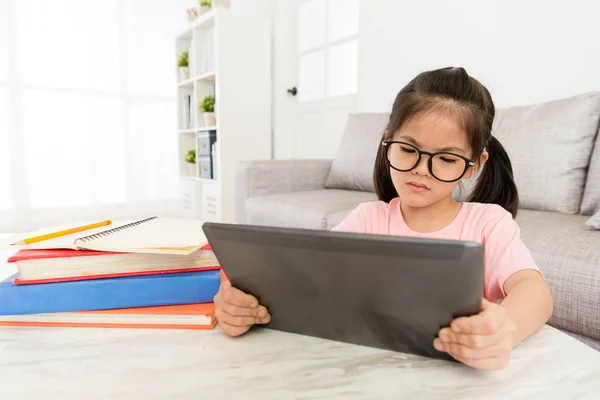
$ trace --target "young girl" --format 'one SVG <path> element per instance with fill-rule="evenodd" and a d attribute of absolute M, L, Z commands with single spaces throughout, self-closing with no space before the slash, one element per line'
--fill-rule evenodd
<path fill-rule="evenodd" d="M 552 314 L 552 300 L 548 286 L 521 239 L 518 226 L 513 219 L 517 212 L 518 198 L 509 158 L 499 141 L 491 135 L 495 108 L 488 90 L 462 68 L 445 68 L 420 74 L 399 92 L 393 106 L 388 125 L 378 149 L 374 171 L 374 182 L 379 201 L 359 205 L 334 230 L 339 231 L 472 241 L 485 245 L 485 278 L 481 312 L 477 315 L 455 319 L 449 328 L 441 329 L 433 343 L 436 349 L 446 352 L 465 364 L 479 369 L 501 369 L 508 365 L 512 349 L 544 324 Z M 241 335 L 253 325 L 270 322 L 269 312 L 254 297 L 224 283 L 215 297 L 216 313 L 223 331 L 232 336 Z M 469 178 L 482 169 L 469 202 L 460 203 L 453 200 L 452 193 L 462 179 Z"/>

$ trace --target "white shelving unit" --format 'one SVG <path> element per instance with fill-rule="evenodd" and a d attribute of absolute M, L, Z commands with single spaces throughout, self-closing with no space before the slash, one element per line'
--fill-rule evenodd
<path fill-rule="evenodd" d="M 177 129 L 182 194 L 189 217 L 206 221 L 235 222 L 235 174 L 237 162 L 271 158 L 271 52 L 270 21 L 265 17 L 247 14 L 229 9 L 216 8 L 193 22 L 176 37 L 176 57 L 185 50 L 189 51 L 189 62 L 190 78 L 177 83 L 178 104 L 179 110 Z M 215 95 L 216 126 L 206 126 L 199 105 L 204 96 L 209 94 Z M 184 157 L 190 148 L 196 150 L 197 159 L 195 171 L 191 171 Z M 202 138 L 211 132 L 216 139 L 214 147 L 208 146 Z M 211 159 L 212 174 L 205 176 L 208 171 L 206 162 Z"/>

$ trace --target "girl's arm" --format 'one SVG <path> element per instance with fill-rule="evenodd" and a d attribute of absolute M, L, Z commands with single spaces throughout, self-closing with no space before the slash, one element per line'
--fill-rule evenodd
<path fill-rule="evenodd" d="M 553 310 L 553 304 L 550 290 L 546 282 L 538 272 L 531 270 L 522 270 L 517 272 L 507 279 L 504 285 L 504 289 L 507 295 L 501 304 L 516 327 L 516 331 L 513 336 L 514 347 L 542 327 L 548 320 L 552 314 Z"/>

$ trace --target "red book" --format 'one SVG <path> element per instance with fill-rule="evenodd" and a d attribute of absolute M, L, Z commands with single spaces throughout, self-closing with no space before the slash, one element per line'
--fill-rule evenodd
<path fill-rule="evenodd" d="M 189 255 L 130 253 L 120 253 L 84 250 L 57 249 L 21 250 L 8 259 L 8 262 L 15 262 L 20 276 L 14 280 L 14 284 L 34 284 L 131 276 L 174 273 L 221 269 L 219 263 L 210 246 L 208 245 Z"/>

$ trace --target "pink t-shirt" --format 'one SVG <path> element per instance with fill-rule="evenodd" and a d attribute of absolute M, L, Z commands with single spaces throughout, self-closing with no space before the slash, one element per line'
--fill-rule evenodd
<path fill-rule="evenodd" d="M 533 269 L 541 273 L 531 256 L 530 252 L 521 240 L 519 226 L 513 219 L 511 214 L 499 205 L 463 202 L 459 213 L 451 223 L 443 229 L 429 233 L 414 232 L 404 221 L 400 208 L 400 198 L 395 198 L 389 204 L 382 201 L 363 203 L 354 210 L 338 225 L 332 230 L 345 232 L 390 235 L 424 238 L 471 241 L 482 244 L 485 249 L 484 262 L 485 270 L 484 297 L 490 301 L 496 302 L 506 296 L 503 286 L 506 280 L 512 275 L 520 270 Z"/>

